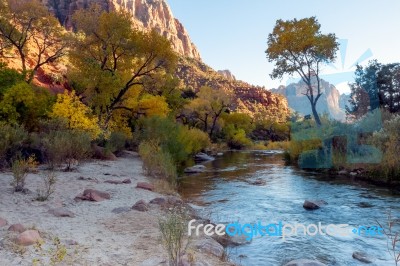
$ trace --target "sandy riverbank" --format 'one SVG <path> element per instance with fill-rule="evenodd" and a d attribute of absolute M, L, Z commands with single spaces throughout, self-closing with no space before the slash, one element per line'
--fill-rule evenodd
<path fill-rule="evenodd" d="M 27 175 L 26 186 L 30 192 L 26 194 L 14 193 L 10 184 L 12 180 L 12 173 L 5 172 L 0 174 L 0 217 L 7 220 L 8 225 L 0 227 L 0 265 L 31 265 L 35 259 L 40 259 L 39 265 L 49 265 L 50 257 L 55 254 L 56 246 L 53 239 L 59 238 L 61 242 L 61 247 L 66 249 L 67 255 L 60 265 L 167 265 L 167 254 L 161 244 L 158 224 L 159 218 L 164 215 L 164 210 L 158 206 L 151 204 L 148 211 L 142 212 L 129 209 L 139 200 L 149 201 L 155 198 L 165 196 L 158 193 L 142 189 L 136 188 L 137 182 L 151 182 L 142 172 L 142 164 L 140 159 L 134 152 L 114 161 L 93 161 L 82 164 L 74 172 L 56 172 L 58 179 L 55 192 L 48 201 L 42 202 L 36 201 L 36 190 L 40 186 L 45 170 L 39 170 L 38 173 Z M 191 241 L 188 251 L 191 262 L 186 265 L 229 265 L 221 261 L 213 254 L 219 254 L 220 248 L 214 240 L 196 239 Z M 24 248 L 14 244 L 15 233 L 7 231 L 9 225 L 17 223 L 38 230 L 45 243 L 40 250 L 35 250 L 35 245 Z M 77 201 L 73 199 L 85 189 L 94 189 L 106 192 L 111 195 L 111 199 L 99 202 L 83 201 Z M 48 211 L 55 208 L 63 208 L 73 213 L 74 217 L 56 217 Z M 105 183 L 106 180 L 123 180 L 130 179 L 131 184 L 113 184 Z"/>

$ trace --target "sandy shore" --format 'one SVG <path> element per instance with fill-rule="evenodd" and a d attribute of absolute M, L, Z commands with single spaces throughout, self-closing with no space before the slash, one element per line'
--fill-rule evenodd
<path fill-rule="evenodd" d="M 140 159 L 136 154 L 132 153 L 114 161 L 93 161 L 82 164 L 73 172 L 56 172 L 58 178 L 55 192 L 48 201 L 42 202 L 36 201 L 36 192 L 41 183 L 46 170 L 39 170 L 38 173 L 27 175 L 26 186 L 30 192 L 26 194 L 20 193 L 14 193 L 11 185 L 12 177 L 11 173 L 6 172 L 0 174 L 0 217 L 8 220 L 8 225 L 0 228 L 0 265 L 32 265 L 35 259 L 39 261 L 36 265 L 50 265 L 50 259 L 56 253 L 57 247 L 54 239 L 59 237 L 61 244 L 59 250 L 65 250 L 67 254 L 60 265 L 167 265 L 167 254 L 161 244 L 158 222 L 165 212 L 158 206 L 151 206 L 148 211 L 142 212 L 129 209 L 139 200 L 149 201 L 155 198 L 165 196 L 158 193 L 142 189 L 136 188 L 137 182 L 151 182 L 142 172 L 142 164 Z M 39 251 L 36 246 L 30 246 L 26 248 L 14 244 L 15 233 L 7 231 L 9 225 L 17 223 L 38 230 L 45 243 Z M 204 248 L 194 240 L 189 247 L 190 261 L 188 265 L 229 265 L 210 253 L 212 249 Z M 94 189 L 107 192 L 111 195 L 111 199 L 99 202 L 79 201 L 73 199 L 85 189 Z M 63 208 L 73 213 L 75 217 L 56 217 L 48 211 L 55 208 Z M 130 179 L 131 184 L 108 184 L 103 181 L 110 180 L 123 180 Z"/>

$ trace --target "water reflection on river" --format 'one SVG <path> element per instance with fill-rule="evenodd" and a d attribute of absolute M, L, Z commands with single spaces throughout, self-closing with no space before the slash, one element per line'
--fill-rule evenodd
<path fill-rule="evenodd" d="M 210 217 L 212 221 L 220 223 L 229 223 L 238 221 L 242 223 L 254 223 L 260 220 L 265 224 L 282 221 L 288 223 L 321 224 L 348 224 L 355 227 L 377 225 L 377 220 L 383 224 L 387 221 L 387 210 L 391 210 L 392 216 L 400 218 L 400 205 L 399 196 L 386 189 L 351 182 L 347 179 L 341 179 L 304 171 L 285 165 L 281 155 L 262 151 L 251 152 L 229 152 L 213 161 L 205 164 L 209 172 L 183 177 L 180 187 L 180 193 L 186 200 L 199 207 L 203 215 Z M 231 259 L 244 265 L 282 265 L 291 260 L 299 258 L 316 259 L 329 265 L 365 265 L 352 258 L 352 252 L 357 251 L 362 251 L 367 253 L 374 259 L 374 263 L 368 265 L 395 265 L 388 252 L 385 237 L 367 237 L 355 235 L 348 237 L 317 236 L 313 237 L 300 235 L 283 242 L 281 238 L 275 237 L 257 237 L 248 244 L 233 248 L 229 251 Z M 327 206 L 315 211 L 306 211 L 302 206 L 305 199 L 322 199 L 328 202 Z M 259 179 L 266 181 L 264 185 L 258 186 L 251 183 Z"/>

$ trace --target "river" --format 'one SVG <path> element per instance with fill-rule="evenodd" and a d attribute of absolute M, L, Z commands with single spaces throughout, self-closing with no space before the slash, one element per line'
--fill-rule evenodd
<path fill-rule="evenodd" d="M 297 223 L 310 224 L 348 224 L 350 228 L 368 227 L 380 224 L 387 225 L 389 209 L 393 217 L 400 217 L 400 206 L 399 195 L 385 188 L 379 188 L 366 184 L 353 182 L 346 178 L 331 177 L 320 173 L 307 172 L 292 166 L 285 165 L 281 154 L 265 151 L 249 151 L 247 152 L 228 152 L 215 160 L 205 164 L 208 171 L 204 173 L 186 176 L 181 180 L 180 193 L 184 199 L 197 208 L 204 217 L 209 217 L 213 222 L 227 224 L 235 222 L 256 224 L 259 220 L 264 224 L 283 222 L 293 224 Z M 345 237 L 325 235 L 307 236 L 300 234 L 283 240 L 278 236 L 255 236 L 250 243 L 228 249 L 229 259 L 241 265 L 275 265 L 280 266 L 294 259 L 306 258 L 318 260 L 328 265 L 366 265 L 352 258 L 353 251 L 363 251 L 374 261 L 371 265 L 396 265 L 387 248 L 387 237 L 383 235 L 372 236 L 353 234 Z M 305 199 L 320 199 L 329 203 L 318 210 L 309 211 L 302 208 Z"/>

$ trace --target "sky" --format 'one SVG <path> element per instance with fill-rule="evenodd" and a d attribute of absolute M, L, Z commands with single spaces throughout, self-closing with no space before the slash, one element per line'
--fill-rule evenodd
<path fill-rule="evenodd" d="M 343 93 L 348 93 L 348 82 L 353 82 L 355 63 L 365 64 L 371 59 L 376 59 L 380 62 L 385 63 L 400 62 L 400 17 L 400 1 L 396 0 L 377 1 L 373 0 L 339 0 L 331 1 L 311 0 L 295 1 L 285 0 L 281 1 L 263 0 L 167 0 L 175 17 L 179 19 L 187 29 L 193 43 L 197 46 L 204 62 L 216 70 L 229 69 L 237 78 L 255 85 L 264 86 L 268 89 L 275 88 L 281 84 L 285 85 L 293 81 L 286 78 L 282 80 L 272 80 L 269 75 L 275 65 L 266 59 L 267 39 L 273 28 L 277 19 L 289 20 L 295 18 L 299 19 L 312 16 L 316 16 L 320 24 L 322 33 L 335 33 L 341 44 L 336 61 L 333 66 L 325 66 L 323 70 L 326 79 L 332 83 Z"/>

